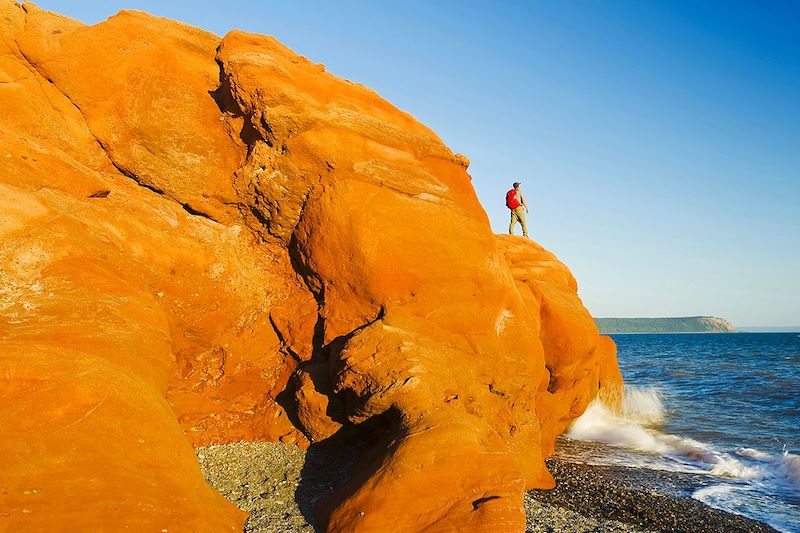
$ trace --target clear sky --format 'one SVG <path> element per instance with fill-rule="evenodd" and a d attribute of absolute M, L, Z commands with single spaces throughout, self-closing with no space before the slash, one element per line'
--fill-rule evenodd
<path fill-rule="evenodd" d="M 564 260 L 578 279 L 581 297 L 594 316 L 658 316 L 717 315 L 740 325 L 800 325 L 800 3 L 794 1 L 712 2 L 677 1 L 473 2 L 280 1 L 40 0 L 39 5 L 94 24 L 123 8 L 136 8 L 196 25 L 221 35 L 234 28 L 271 35 L 340 76 L 364 83 L 435 130 L 451 148 L 470 157 L 472 181 L 496 232 L 507 231 L 508 215 L 503 196 L 518 177 L 530 205 L 530 235 Z"/>

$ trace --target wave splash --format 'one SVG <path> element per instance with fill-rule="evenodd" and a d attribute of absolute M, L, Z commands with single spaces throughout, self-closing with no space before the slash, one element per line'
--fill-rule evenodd
<path fill-rule="evenodd" d="M 615 410 L 599 399 L 594 400 L 587 408 L 583 415 L 574 421 L 564 436 L 573 440 L 600 442 L 618 448 L 641 452 L 640 457 L 616 454 L 601 458 L 593 457 L 590 461 L 661 470 L 667 470 L 708 475 L 718 479 L 718 484 L 698 489 L 692 496 L 710 506 L 744 514 L 771 524 L 779 530 L 791 530 L 799 525 L 795 510 L 781 508 L 782 504 L 769 497 L 775 494 L 797 494 L 800 489 L 800 457 L 784 449 L 782 453 L 772 454 L 751 448 L 723 450 L 691 438 L 674 435 L 660 431 L 666 420 L 663 390 L 658 387 L 640 387 L 628 385 L 625 389 L 619 409 Z M 764 515 L 764 509 L 769 509 L 769 515 Z"/>
<path fill-rule="evenodd" d="M 571 439 L 599 442 L 655 455 L 673 461 L 676 469 L 744 480 L 776 478 L 800 488 L 800 456 L 785 451 L 781 454 L 771 454 L 750 448 L 738 448 L 731 453 L 719 450 L 708 444 L 686 437 L 677 436 L 659 431 L 666 418 L 666 411 L 663 405 L 663 391 L 657 387 L 626 386 L 619 413 L 614 411 L 603 401 L 596 399 L 589 405 L 583 415 L 574 421 L 564 436 Z"/>

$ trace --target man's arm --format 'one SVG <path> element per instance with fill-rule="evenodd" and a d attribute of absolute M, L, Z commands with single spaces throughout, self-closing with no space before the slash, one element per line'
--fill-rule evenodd
<path fill-rule="evenodd" d="M 517 194 L 520 203 L 525 209 L 527 213 L 529 211 L 528 206 L 521 191 L 518 191 Z"/>

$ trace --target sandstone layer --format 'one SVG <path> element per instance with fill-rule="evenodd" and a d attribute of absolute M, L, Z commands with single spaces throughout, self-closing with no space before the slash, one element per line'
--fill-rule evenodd
<path fill-rule="evenodd" d="M 390 524 L 395 531 L 523 530 L 522 490 L 554 485 L 543 460 L 553 449 L 554 438 L 599 392 L 622 386 L 612 341 L 601 336 L 577 296 L 575 278 L 551 253 L 522 238 L 495 236 L 471 186 L 467 158 L 449 150 L 432 131 L 363 86 L 338 78 L 269 37 L 233 32 L 222 38 L 177 22 L 126 10 L 93 27 L 10 0 L 0 0 L 0 212 L 0 423 L 6 434 L 0 445 L 0 530 L 114 530 L 223 531 L 240 529 L 245 515 L 204 484 L 191 446 L 238 441 L 281 441 L 306 446 L 334 437 L 366 446 L 352 479 L 319 507 L 319 523 L 331 531 L 376 531 Z"/>

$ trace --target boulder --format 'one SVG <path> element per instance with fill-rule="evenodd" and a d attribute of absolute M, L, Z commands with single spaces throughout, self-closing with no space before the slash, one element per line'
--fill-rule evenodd
<path fill-rule="evenodd" d="M 0 158 L 4 163 L 0 184 L 0 333 L 1 422 L 11 431 L 0 447 L 4 485 L 0 501 L 0 529 L 23 530 L 85 529 L 240 530 L 245 516 L 204 484 L 191 446 L 247 440 L 294 442 L 305 447 L 332 438 L 360 444 L 366 452 L 348 483 L 320 504 L 317 524 L 331 531 L 373 531 L 390 525 L 398 531 L 523 531 L 522 490 L 554 485 L 543 459 L 553 451 L 554 440 L 594 397 L 622 386 L 612 341 L 600 335 L 578 297 L 574 277 L 553 255 L 527 239 L 494 235 L 472 187 L 466 157 L 452 152 L 432 131 L 366 87 L 338 78 L 269 37 L 233 31 L 223 38 L 177 22 L 127 10 L 91 27 L 13 0 L 0 0 Z"/>

